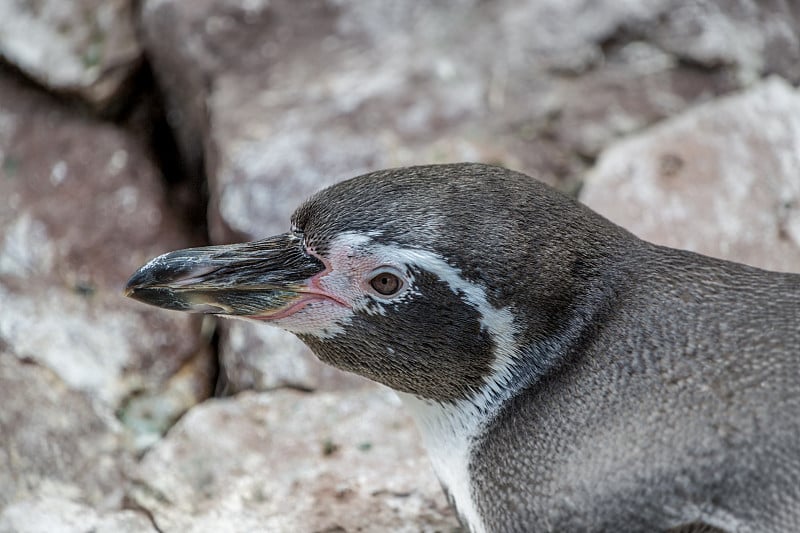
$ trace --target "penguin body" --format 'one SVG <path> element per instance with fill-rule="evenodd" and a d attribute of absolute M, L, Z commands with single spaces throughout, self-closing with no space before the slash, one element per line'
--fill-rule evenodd
<path fill-rule="evenodd" d="M 800 525 L 800 361 L 798 275 L 776 274 L 643 243 L 641 252 L 631 255 L 632 266 L 618 301 L 597 320 L 561 367 L 511 399 L 487 426 L 472 454 L 471 476 L 481 517 L 494 531 L 520 531 L 518 515 L 537 517 L 529 523 L 532 530 L 565 531 L 661 531 L 699 523 L 730 532 L 795 531 Z M 502 493 L 509 479 L 516 479 L 521 498 Z"/>
<path fill-rule="evenodd" d="M 178 251 L 156 258 L 130 278 L 127 292 L 136 299 L 173 309 L 231 315 L 267 322 L 295 333 L 325 362 L 395 388 L 416 421 L 435 470 L 466 528 L 472 531 L 800 531 L 800 275 L 774 273 L 646 243 L 578 203 L 527 176 L 487 165 L 459 164 L 391 169 L 354 178 L 318 193 L 295 212 L 291 233 L 252 243 Z"/>

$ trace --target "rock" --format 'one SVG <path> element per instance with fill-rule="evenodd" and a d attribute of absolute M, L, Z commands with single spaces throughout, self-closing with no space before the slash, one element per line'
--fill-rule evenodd
<path fill-rule="evenodd" d="M 0 3 L 0 56 L 39 83 L 56 91 L 77 95 L 99 109 L 107 109 L 129 89 L 125 85 L 141 62 L 142 50 L 136 38 L 131 0 L 84 0 L 65 2 L 58 0 L 8 0 Z"/>
<path fill-rule="evenodd" d="M 603 154 L 594 170 L 588 176 L 580 198 L 589 206 L 643 238 L 659 244 L 691 250 L 772 270 L 800 272 L 800 92 L 781 79 L 772 77 L 746 91 L 694 108 L 647 131 L 613 145 Z"/>
<path fill-rule="evenodd" d="M 57 497 L 43 497 L 18 503 L 4 509 L 0 514 L 0 532 L 19 533 L 44 533 L 90 531 L 96 533 L 156 533 L 156 530 L 144 514 L 129 510 L 101 513 L 80 503 Z"/>
<path fill-rule="evenodd" d="M 652 20 L 646 29 L 652 41 L 665 51 L 680 59 L 707 67 L 734 66 L 736 75 L 744 81 L 752 81 L 764 74 L 779 74 L 795 82 L 800 81 L 800 34 L 798 30 L 800 15 L 796 7 L 780 0 L 755 1 L 751 0 L 693 2 L 674 0 L 661 18 Z"/>
<path fill-rule="evenodd" d="M 0 342 L 19 359 L 33 361 L 51 369 L 69 388 L 83 392 L 112 412 L 121 407 L 129 396 L 156 393 L 189 361 L 198 358 L 210 362 L 212 356 L 208 340 L 200 335 L 200 322 L 195 317 L 148 308 L 122 297 L 122 286 L 133 271 L 152 256 L 190 244 L 186 232 L 168 206 L 160 175 L 145 151 L 128 133 L 112 125 L 81 117 L 28 88 L 0 76 L 0 210 Z M 195 373 L 195 392 L 171 412 L 163 414 L 173 419 L 190 406 L 211 393 L 213 378 L 206 371 Z"/>
<path fill-rule="evenodd" d="M 766 72 L 779 72 L 792 79 L 800 79 L 796 13 L 784 3 L 747 0 L 650 0 L 639 2 L 556 0 L 440 3 L 258 0 L 195 1 L 144 0 L 141 10 L 142 39 L 167 103 L 170 118 L 189 168 L 206 169 L 210 184 L 209 226 L 214 243 L 262 237 L 287 230 L 289 216 L 301 201 L 326 184 L 381 167 L 466 160 L 492 162 L 521 170 L 571 191 L 579 187 L 578 176 L 612 139 L 639 129 L 701 101 L 739 87 Z M 309 354 L 288 334 L 271 334 L 267 341 L 249 324 L 221 329 L 220 354 L 234 391 L 249 386 L 302 383 L 304 387 L 327 384 Z M 255 353 L 275 361 L 296 352 L 303 353 L 303 369 L 241 364 Z"/>
<path fill-rule="evenodd" d="M 374 387 L 348 392 L 306 394 L 289 390 L 258 394 L 249 391 L 232 398 L 209 400 L 189 411 L 159 444 L 153 447 L 140 462 L 136 485 L 131 494 L 136 503 L 149 510 L 160 531 L 208 531 L 233 532 L 266 531 L 452 531 L 458 526 L 421 447 L 411 421 L 403 414 L 397 398 L 388 389 Z"/>
<path fill-rule="evenodd" d="M 97 409 L 85 394 L 72 390 L 50 370 L 31 362 L 18 359 L 6 346 L 0 346 L 0 386 L 4 405 L 0 413 L 0 480 L 0 509 L 7 507 L 0 520 L 18 524 L 18 511 L 34 505 L 28 501 L 45 493 L 51 496 L 86 502 L 99 509 L 112 509 L 122 504 L 125 488 L 125 470 L 131 467 L 134 457 L 127 445 L 124 433 L 107 409 Z M 16 513 L 10 510 L 20 504 Z"/>
<path fill-rule="evenodd" d="M 216 379 L 218 368 L 209 346 L 207 344 L 165 381 L 159 384 L 146 384 L 129 395 L 117 410 L 117 416 L 126 427 L 133 431 L 136 438 L 134 446 L 138 450 L 144 450 L 156 442 L 187 409 L 210 396 L 213 391 L 212 386 Z M 214 319 L 209 319 L 203 322 L 205 327 L 200 336 L 200 342 L 210 343 Z"/>

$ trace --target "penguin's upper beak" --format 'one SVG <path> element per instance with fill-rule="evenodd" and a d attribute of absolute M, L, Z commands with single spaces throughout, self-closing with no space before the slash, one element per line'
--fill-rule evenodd
<path fill-rule="evenodd" d="M 326 268 L 321 261 L 305 252 L 300 239 L 289 233 L 254 242 L 178 250 L 157 257 L 134 273 L 126 285 L 125 295 L 146 303 L 168 309 L 195 312 L 257 317 L 267 319 L 281 315 L 306 297 L 319 292 L 311 286 L 311 279 Z"/>

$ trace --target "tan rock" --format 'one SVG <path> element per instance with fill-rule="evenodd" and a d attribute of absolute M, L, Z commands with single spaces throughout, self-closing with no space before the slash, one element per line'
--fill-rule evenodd
<path fill-rule="evenodd" d="M 231 398 L 210 400 L 192 409 L 142 460 L 132 496 L 138 504 L 150 510 L 160 531 L 206 531 L 237 532 L 260 531 L 452 531 L 458 524 L 447 504 L 410 421 L 402 412 L 397 398 L 388 389 L 373 387 L 351 392 L 308 394 L 286 390 L 258 394 L 247 392 Z"/>
<path fill-rule="evenodd" d="M 131 0 L 76 0 L 65 2 L 58 0 L 8 0 L 0 3 L 0 55 L 39 83 L 53 90 L 77 95 L 102 111 L 114 104 L 128 89 L 124 86 L 141 62 L 142 51 L 135 34 L 132 4 Z"/>
<path fill-rule="evenodd" d="M 85 502 L 99 509 L 112 509 L 121 505 L 126 487 L 125 472 L 132 465 L 134 457 L 127 444 L 125 435 L 109 410 L 95 404 L 84 394 L 70 389 L 53 372 L 32 362 L 18 359 L 7 347 L 0 346 L 0 385 L 3 407 L 0 411 L 0 478 L 0 510 L 28 501 L 45 495 Z M 2 524 L 4 519 L 20 525 L 25 516 L 14 518 L 3 512 Z"/>
<path fill-rule="evenodd" d="M 800 271 L 800 92 L 779 78 L 771 78 L 746 91 L 690 110 L 647 131 L 615 144 L 606 151 L 587 178 L 581 197 L 586 204 L 646 240 L 673 247 L 683 248 L 772 270 Z"/>
<path fill-rule="evenodd" d="M 128 397 L 159 390 L 189 361 L 199 357 L 210 363 L 209 341 L 201 336 L 197 318 L 150 309 L 124 298 L 121 291 L 130 273 L 153 255 L 190 244 L 184 229 L 168 205 L 161 178 L 147 152 L 131 135 L 112 125 L 81 117 L 44 96 L 0 77 L 0 199 L 0 341 L 15 357 L 48 367 L 71 389 L 82 391 L 111 412 L 123 406 Z M 169 414 L 172 419 L 211 392 L 213 378 L 206 372 L 197 372 L 195 396 Z"/>
<path fill-rule="evenodd" d="M 94 509 L 83 504 L 58 497 L 44 497 L 17 503 L 0 511 L 0 531 L 19 533 L 45 533 L 90 531 L 96 533 L 156 533 L 156 530 L 145 514 L 129 510 L 116 511 L 105 513 L 99 513 Z"/>

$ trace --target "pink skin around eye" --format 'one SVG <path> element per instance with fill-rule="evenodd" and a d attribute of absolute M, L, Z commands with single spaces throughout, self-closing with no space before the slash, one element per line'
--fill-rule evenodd
<path fill-rule="evenodd" d="M 330 261 L 317 254 L 313 248 L 307 248 L 307 253 L 315 257 L 322 262 L 325 267 L 323 271 L 319 272 L 309 279 L 308 286 L 305 292 L 311 296 L 311 299 L 330 299 L 342 306 L 347 307 L 351 307 L 349 303 L 340 297 L 332 293 L 321 286 L 320 282 L 323 277 L 333 271 L 333 267 Z"/>
<path fill-rule="evenodd" d="M 321 279 L 332 271 L 333 267 L 329 261 L 318 254 L 312 248 L 307 248 L 307 252 L 321 261 L 326 268 L 309 279 L 307 287 L 303 290 L 299 299 L 287 307 L 272 313 L 251 317 L 259 320 L 270 321 L 275 321 L 289 317 L 299 312 L 313 302 L 317 302 L 332 301 L 341 306 L 347 308 L 351 307 L 348 302 L 326 290 L 320 284 Z"/>

